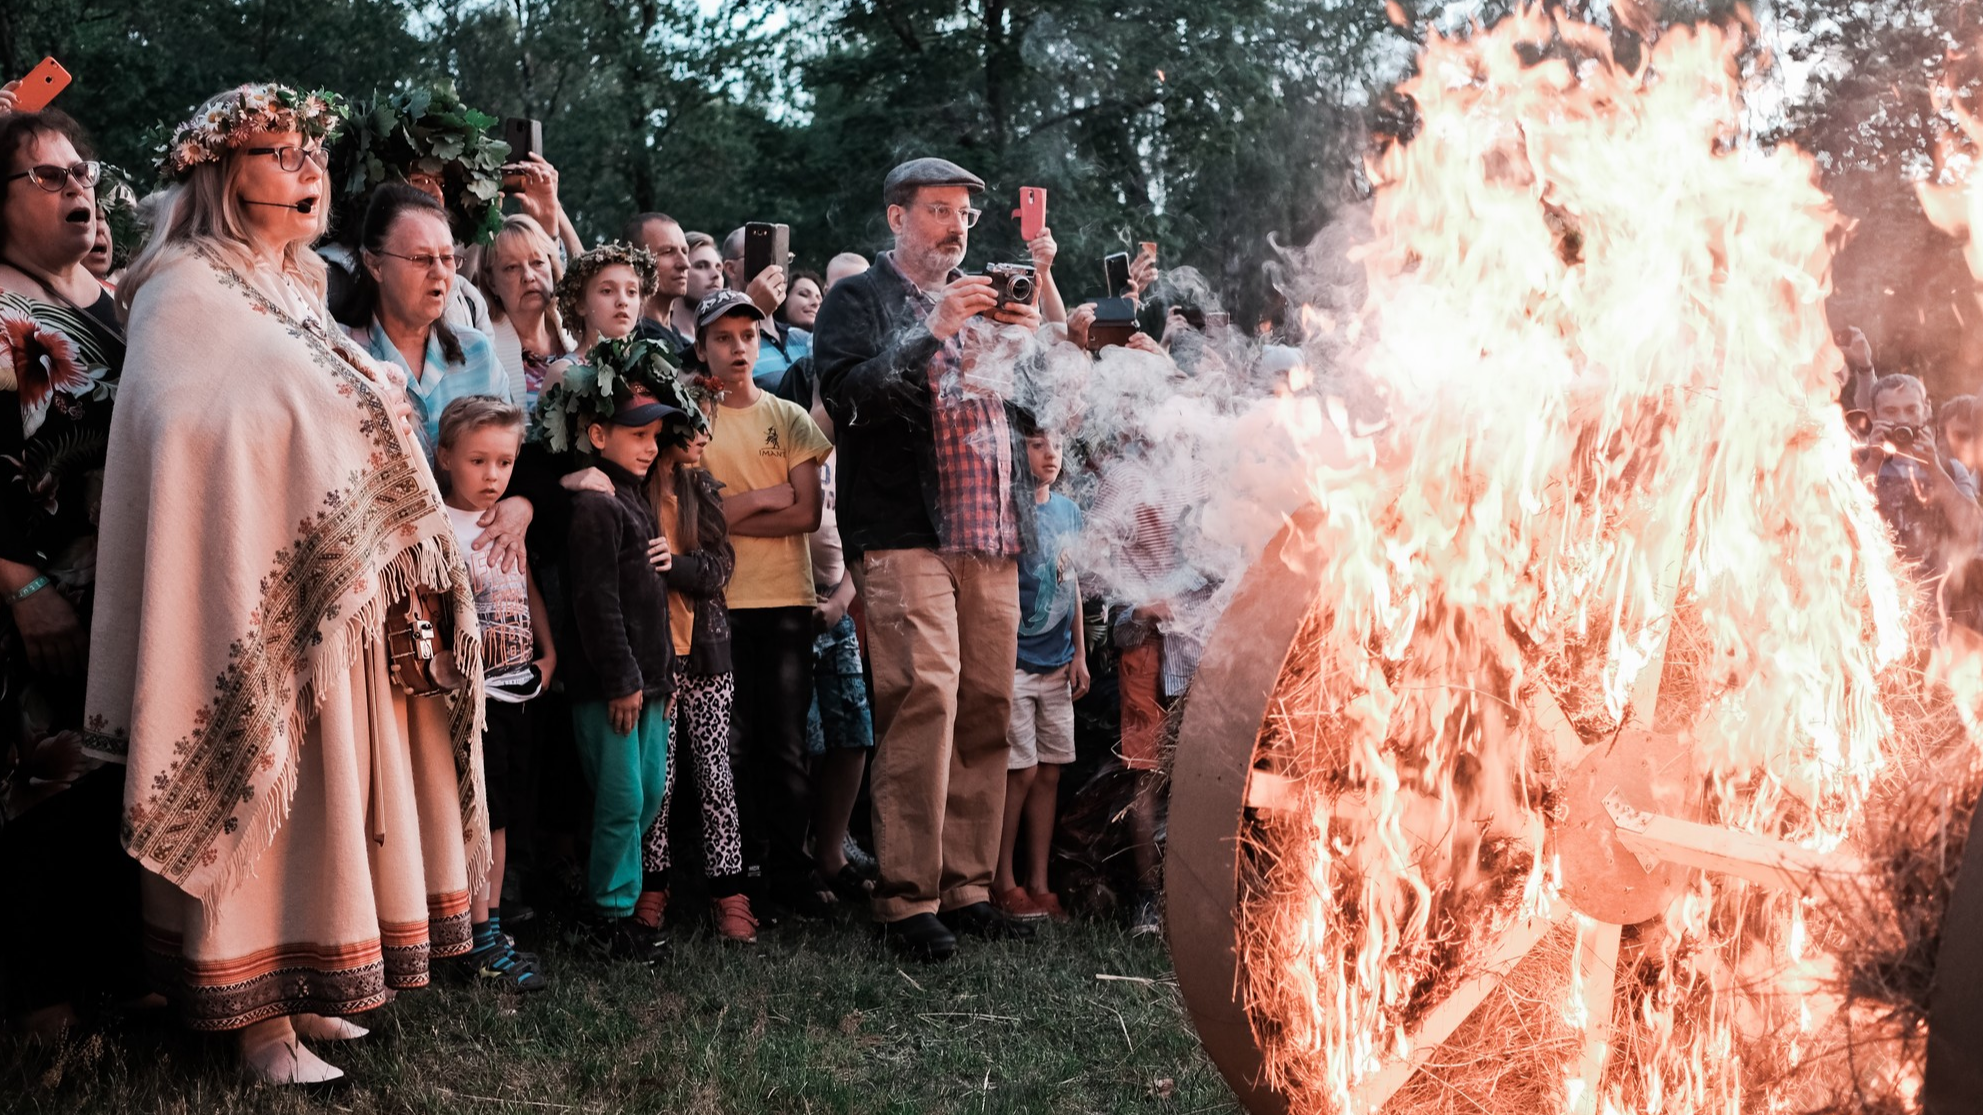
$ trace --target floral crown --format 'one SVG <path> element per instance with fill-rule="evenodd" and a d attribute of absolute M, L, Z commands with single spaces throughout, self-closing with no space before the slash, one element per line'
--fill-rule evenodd
<path fill-rule="evenodd" d="M 560 453 L 584 446 L 584 428 L 601 415 L 610 415 L 630 393 L 638 389 L 652 395 L 656 401 L 683 411 L 683 419 L 670 419 L 664 427 L 663 443 L 684 444 L 693 434 L 710 432 L 708 418 L 696 391 L 682 380 L 677 365 L 665 347 L 640 337 L 601 340 L 585 355 L 585 363 L 568 368 L 562 380 L 542 393 L 528 440 L 546 445 L 551 451 Z"/>
<path fill-rule="evenodd" d="M 157 153 L 160 179 L 168 183 L 183 181 L 196 166 L 221 160 L 229 150 L 249 145 L 259 137 L 294 131 L 308 138 L 323 139 L 335 133 L 341 121 L 341 103 L 336 95 L 322 90 L 305 93 L 277 84 L 247 84 L 208 99 L 187 121 L 176 127 Z"/>
<path fill-rule="evenodd" d="M 653 255 L 644 249 L 617 241 L 603 244 L 582 254 L 568 264 L 565 274 L 556 287 L 556 298 L 562 319 L 570 330 L 583 318 L 582 311 L 585 287 L 603 268 L 614 265 L 626 265 L 633 268 L 639 280 L 643 298 L 652 297 L 658 288 L 659 274 L 658 265 Z"/>

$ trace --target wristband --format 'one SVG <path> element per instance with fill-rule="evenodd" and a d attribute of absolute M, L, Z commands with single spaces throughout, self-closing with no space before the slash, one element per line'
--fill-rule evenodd
<path fill-rule="evenodd" d="M 18 603 L 48 587 L 53 583 L 50 577 L 45 574 L 41 574 L 29 582 L 20 589 L 11 594 L 10 603 Z"/>

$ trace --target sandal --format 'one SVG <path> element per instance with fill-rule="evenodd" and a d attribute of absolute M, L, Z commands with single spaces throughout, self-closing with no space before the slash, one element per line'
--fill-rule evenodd
<path fill-rule="evenodd" d="M 534 956 L 520 953 L 512 948 L 506 948 L 484 959 L 478 966 L 475 975 L 478 982 L 509 992 L 528 993 L 548 988 L 550 979 L 538 969 L 539 960 Z"/>
<path fill-rule="evenodd" d="M 827 881 L 831 891 L 843 901 L 851 903 L 867 903 L 872 896 L 873 882 L 854 863 L 850 862 L 845 865 Z"/>

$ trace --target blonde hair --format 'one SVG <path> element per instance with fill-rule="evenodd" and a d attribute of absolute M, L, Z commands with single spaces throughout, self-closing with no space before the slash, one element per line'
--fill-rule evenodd
<path fill-rule="evenodd" d="M 441 413 L 437 443 L 438 447 L 451 449 L 462 436 L 486 427 L 497 426 L 512 428 L 521 433 L 524 426 L 524 414 L 521 408 L 490 395 L 472 395 L 458 398 L 450 402 Z"/>
<path fill-rule="evenodd" d="M 509 316 L 509 310 L 502 302 L 496 288 L 497 256 L 506 247 L 516 246 L 547 258 L 551 267 L 552 285 L 544 318 L 546 327 L 554 339 L 564 337 L 564 332 L 556 294 L 557 283 L 563 278 L 565 268 L 554 242 L 538 222 L 525 214 L 514 214 L 506 217 L 488 244 L 477 246 L 473 279 L 487 300 L 492 322 L 500 322 Z"/>
<path fill-rule="evenodd" d="M 151 219 L 150 238 L 131 264 L 117 290 L 117 305 L 127 319 L 136 295 L 169 256 L 187 247 L 204 248 L 252 281 L 256 265 L 245 206 L 234 190 L 248 156 L 231 149 L 221 160 L 192 166 L 184 181 L 164 188 L 147 199 L 145 207 Z M 310 247 L 327 231 L 330 207 L 325 203 L 314 215 L 312 236 L 283 245 L 281 270 L 321 302 L 326 290 L 326 264 Z"/>

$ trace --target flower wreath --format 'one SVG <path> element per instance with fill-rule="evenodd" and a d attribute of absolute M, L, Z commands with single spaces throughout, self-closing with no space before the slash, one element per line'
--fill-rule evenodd
<path fill-rule="evenodd" d="M 584 363 L 568 367 L 561 381 L 542 392 L 527 440 L 545 445 L 554 453 L 591 449 L 583 434 L 587 426 L 601 415 L 611 414 L 630 392 L 638 388 L 652 395 L 657 401 L 683 411 L 684 419 L 669 419 L 663 427 L 663 445 L 685 445 L 690 437 L 711 430 L 701 394 L 681 378 L 678 366 L 664 345 L 636 337 L 615 339 L 601 339 L 586 355 Z"/>
<path fill-rule="evenodd" d="M 345 125 L 332 151 L 329 180 L 350 210 L 350 224 L 362 218 L 362 203 L 379 185 L 419 172 L 439 179 L 459 235 L 467 243 L 487 243 L 501 227 L 502 167 L 511 155 L 510 144 L 487 135 L 498 119 L 465 105 L 451 83 L 394 93 L 378 92 L 351 105 L 344 115 Z"/>
<path fill-rule="evenodd" d="M 639 280 L 643 299 L 652 297 L 658 288 L 659 275 L 658 264 L 652 254 L 642 248 L 616 241 L 606 243 L 585 252 L 569 263 L 562 279 L 558 282 L 555 293 L 562 321 L 575 337 L 582 332 L 576 324 L 583 320 L 582 310 L 585 287 L 603 268 L 614 265 L 626 265 L 633 268 Z"/>
<path fill-rule="evenodd" d="M 156 151 L 160 180 L 168 184 L 183 181 L 196 166 L 219 161 L 229 150 L 247 146 L 264 136 L 294 131 L 312 139 L 325 139 L 336 134 L 342 119 L 342 103 L 335 94 L 321 90 L 305 93 L 277 84 L 250 83 L 217 95 L 200 106 L 190 119 L 178 125 Z"/>

